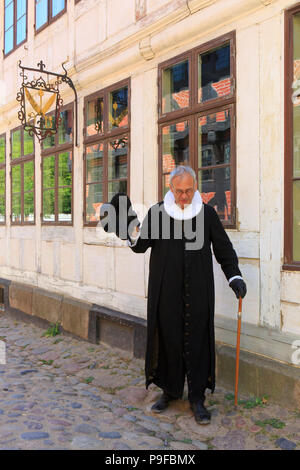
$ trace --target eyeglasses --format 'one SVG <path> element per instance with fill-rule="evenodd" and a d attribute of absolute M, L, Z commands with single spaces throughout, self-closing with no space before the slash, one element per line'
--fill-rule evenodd
<path fill-rule="evenodd" d="M 184 191 L 179 189 L 174 189 L 175 194 L 178 196 L 182 196 L 184 194 L 188 195 L 186 196 L 190 196 L 194 193 L 194 189 L 192 188 L 190 188 Z"/>

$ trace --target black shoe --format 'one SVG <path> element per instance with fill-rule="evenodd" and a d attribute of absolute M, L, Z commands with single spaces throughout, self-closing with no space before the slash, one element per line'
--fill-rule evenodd
<path fill-rule="evenodd" d="M 200 402 L 192 403 L 191 404 L 191 408 L 194 414 L 195 419 L 198 424 L 209 424 L 211 419 L 211 414 L 205 407 L 203 403 L 203 402 L 198 401 Z"/>
<path fill-rule="evenodd" d="M 163 411 L 168 407 L 171 400 L 173 400 L 175 399 L 166 393 L 164 391 L 163 393 L 159 399 L 152 405 L 151 410 L 156 413 L 159 413 Z"/>

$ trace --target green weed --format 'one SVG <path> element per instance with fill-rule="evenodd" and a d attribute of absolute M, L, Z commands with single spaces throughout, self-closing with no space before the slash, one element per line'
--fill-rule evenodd
<path fill-rule="evenodd" d="M 93 378 L 95 377 L 91 376 L 89 377 L 84 380 L 85 382 L 85 383 L 89 384 L 93 382 L 92 381 L 95 379 Z"/>
<path fill-rule="evenodd" d="M 258 426 L 263 427 L 264 427 L 267 425 L 269 425 L 274 428 L 279 429 L 281 429 L 286 426 L 285 423 L 276 418 L 269 418 L 271 419 L 259 420 L 254 423 Z"/>
<path fill-rule="evenodd" d="M 52 365 L 54 361 L 52 360 L 48 360 L 48 361 L 43 359 L 39 359 L 40 362 L 44 365 Z"/>
<path fill-rule="evenodd" d="M 49 337 L 54 337 L 60 334 L 60 323 L 58 322 L 54 323 L 56 324 L 52 323 L 51 323 L 49 328 L 44 332 L 42 336 Z"/>

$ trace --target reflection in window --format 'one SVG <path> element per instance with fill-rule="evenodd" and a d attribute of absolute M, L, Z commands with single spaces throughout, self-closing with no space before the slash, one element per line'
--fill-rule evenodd
<path fill-rule="evenodd" d="M 6 160 L 5 135 L 1 135 L 3 136 L 0 136 L 0 223 L 5 223 L 5 199 L 6 193 L 5 174 L 6 174 L 5 170 Z"/>
<path fill-rule="evenodd" d="M 86 147 L 86 216 L 88 221 L 94 221 L 99 220 L 100 208 L 103 201 L 102 179 L 103 177 L 103 156 L 104 144 L 102 143 L 97 144 Z"/>
<path fill-rule="evenodd" d="M 109 129 L 128 126 L 128 86 L 120 89 L 113 91 L 109 93 Z"/>
<path fill-rule="evenodd" d="M 66 221 L 70 222 L 72 218 L 72 191 L 71 193 L 72 185 L 72 152 L 64 152 L 59 154 L 58 155 L 58 217 L 58 221 Z"/>
<path fill-rule="evenodd" d="M 21 165 L 14 165 L 12 168 L 12 193 L 11 191 L 12 198 L 11 202 L 12 206 L 12 222 L 17 222 L 21 223 Z"/>
<path fill-rule="evenodd" d="M 292 202 L 293 220 L 293 252 L 292 256 L 294 261 L 300 261 L 300 98 L 297 93 L 293 94 L 293 163 L 292 184 L 293 204 Z M 293 81 L 295 85 L 300 78 L 300 13 L 293 15 L 293 74 L 294 72 Z M 299 88 L 297 84 L 295 88 L 296 93 Z"/>
<path fill-rule="evenodd" d="M 129 135 L 129 81 L 127 80 L 102 90 L 85 98 L 84 106 L 85 112 L 85 130 L 84 134 L 85 160 L 84 184 L 85 188 L 85 200 L 84 222 L 94 225 L 99 221 L 101 205 L 105 202 L 109 202 L 114 195 L 119 192 L 127 193 L 128 167 Z"/>
<path fill-rule="evenodd" d="M 26 39 L 27 15 L 27 0 L 5 0 L 4 19 L 4 54 L 8 54 L 10 52 L 19 45 Z"/>
<path fill-rule="evenodd" d="M 61 120 L 56 134 L 47 138 L 43 141 L 42 156 L 42 222 L 55 224 L 60 223 L 64 223 L 68 224 L 72 222 L 72 198 L 73 176 L 73 110 L 68 108 L 62 110 L 60 114 Z"/>
<path fill-rule="evenodd" d="M 35 29 L 37 30 L 42 26 L 47 23 L 48 19 L 48 0 L 36 0 L 36 16 Z"/>
<path fill-rule="evenodd" d="M 231 94 L 231 83 L 230 60 L 230 45 L 228 44 L 205 53 L 199 54 L 198 59 L 198 102 L 204 102 Z"/>
<path fill-rule="evenodd" d="M 61 121 L 58 130 L 58 144 L 70 143 L 72 140 L 72 112 L 69 110 L 65 110 L 60 113 Z"/>
<path fill-rule="evenodd" d="M 127 137 L 109 142 L 108 165 L 108 180 L 115 179 L 127 178 L 127 159 L 128 145 L 128 141 Z"/>
<path fill-rule="evenodd" d="M 103 98 L 97 98 L 97 99 L 86 102 L 86 136 L 91 136 L 103 133 Z"/>
<path fill-rule="evenodd" d="M 119 192 L 127 193 L 127 165 L 128 143 L 128 137 L 123 137 L 109 142 L 108 153 L 108 200 L 112 200 L 111 199 L 115 193 Z"/>
<path fill-rule="evenodd" d="M 1 136 L 0 139 L 0 164 L 6 163 L 5 162 L 5 136 Z"/>
<path fill-rule="evenodd" d="M 185 108 L 189 106 L 189 69 L 188 71 L 189 64 L 188 60 L 177 64 L 163 70 L 162 75 L 162 114 L 180 109 Z"/>
<path fill-rule="evenodd" d="M 50 22 L 60 13 L 65 9 L 66 4 L 66 0 L 35 0 L 35 4 L 36 20 L 35 27 L 36 31 L 46 24 Z M 49 11 L 49 17 L 47 16 Z"/>
<path fill-rule="evenodd" d="M 199 190 L 205 203 L 215 207 L 221 219 L 230 220 L 231 212 L 230 164 L 230 110 L 225 110 L 216 113 L 200 117 L 198 120 L 198 157 L 199 179 Z M 222 166 L 222 168 L 217 167 Z"/>
<path fill-rule="evenodd" d="M 51 1 L 52 5 L 52 18 L 53 18 L 57 15 L 62 11 L 64 10 L 65 6 L 65 0 L 53 0 Z"/>
<path fill-rule="evenodd" d="M 21 129 L 19 129 L 17 130 L 12 132 L 11 143 L 12 141 L 12 148 L 11 155 L 12 159 L 18 158 L 21 157 Z"/>
<path fill-rule="evenodd" d="M 34 221 L 34 161 L 32 160 L 24 163 L 24 221 Z"/>
<path fill-rule="evenodd" d="M 164 195 L 169 189 L 169 175 L 176 166 L 181 165 L 189 165 L 189 126 L 187 121 L 179 122 L 166 126 L 162 127 L 162 141 L 163 147 L 162 152 L 163 176 L 163 189 Z"/>

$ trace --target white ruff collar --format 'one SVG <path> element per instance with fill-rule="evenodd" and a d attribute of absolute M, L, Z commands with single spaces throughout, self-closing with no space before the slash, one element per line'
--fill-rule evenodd
<path fill-rule="evenodd" d="M 168 215 L 173 218 L 177 220 L 186 220 L 190 219 L 194 217 L 201 211 L 203 203 L 202 202 L 202 198 L 198 190 L 195 191 L 191 204 L 187 205 L 183 210 L 175 203 L 175 199 L 172 191 L 170 189 L 166 194 L 164 198 L 164 208 Z"/>

